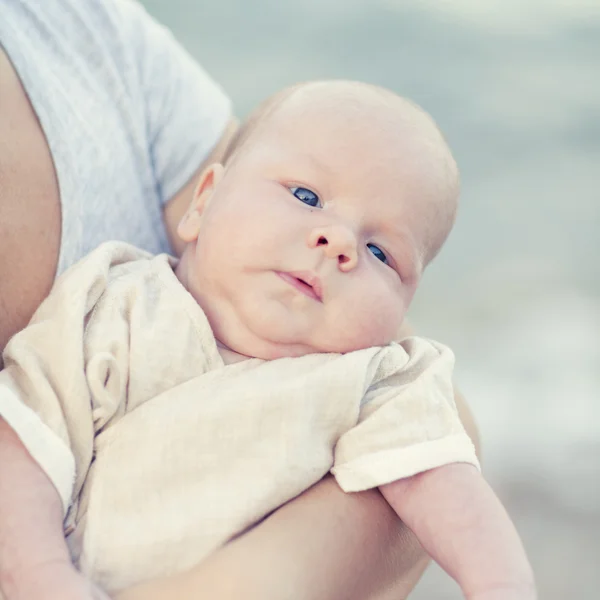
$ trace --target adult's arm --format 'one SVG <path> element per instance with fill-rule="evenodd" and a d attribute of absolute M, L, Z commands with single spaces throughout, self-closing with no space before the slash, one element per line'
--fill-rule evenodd
<path fill-rule="evenodd" d="M 60 496 L 53 484 L 40 467 L 33 459 L 10 426 L 0 417 L 0 518 L 0 598 L 20 600 L 52 599 L 71 600 L 101 600 L 107 597 L 91 585 L 72 565 L 67 546 L 63 536 L 63 508 Z"/>
<path fill-rule="evenodd" d="M 0 353 L 13 334 L 25 326 L 35 310 L 51 289 L 57 264 L 61 231 L 61 214 L 57 181 L 51 157 L 44 135 L 26 94 L 6 54 L 0 45 Z M 2 359 L 0 354 L 0 368 L 2 368 Z"/>
<path fill-rule="evenodd" d="M 206 598 L 225 600 L 244 598 L 248 600 L 352 600 L 405 598 L 418 580 L 427 564 L 427 559 L 413 536 L 402 524 L 379 493 L 374 491 L 345 495 L 331 477 L 327 478 L 278 510 L 260 524 L 224 547 L 199 566 L 185 573 L 131 588 L 116 596 L 116 600 L 166 600 L 172 598 L 187 600 Z"/>

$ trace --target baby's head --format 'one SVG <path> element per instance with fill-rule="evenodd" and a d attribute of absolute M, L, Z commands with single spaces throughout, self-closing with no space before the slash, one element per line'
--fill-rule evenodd
<path fill-rule="evenodd" d="M 178 234 L 187 244 L 177 271 L 178 277 L 204 309 L 218 341 L 240 354 L 267 359 L 318 352 L 344 352 L 389 343 L 396 335 L 425 268 L 443 244 L 454 222 L 458 193 L 458 173 L 455 161 L 435 123 L 421 108 L 385 89 L 357 82 L 333 81 L 298 84 L 275 95 L 260 106 L 242 127 L 223 164 L 211 165 L 201 176 L 191 206 L 179 225 Z"/>

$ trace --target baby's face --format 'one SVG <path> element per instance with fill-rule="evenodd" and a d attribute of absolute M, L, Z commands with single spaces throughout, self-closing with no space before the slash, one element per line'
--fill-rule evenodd
<path fill-rule="evenodd" d="M 344 352 L 388 343 L 394 339 L 422 275 L 430 226 L 428 209 L 435 191 L 429 183 L 415 132 L 408 132 L 402 143 L 371 129 L 367 124 L 316 110 L 300 119 L 278 117 L 226 168 L 216 164 L 205 173 L 197 191 L 198 203 L 179 228 L 188 245 L 178 275 L 205 311 L 218 341 L 240 354 L 268 359 L 317 352 Z"/>

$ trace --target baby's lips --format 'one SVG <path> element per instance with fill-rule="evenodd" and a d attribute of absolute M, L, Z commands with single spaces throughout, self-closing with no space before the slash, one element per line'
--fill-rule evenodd
<path fill-rule="evenodd" d="M 297 271 L 295 272 L 290 272 L 289 274 L 311 287 L 315 295 L 319 301 L 322 301 L 323 291 L 321 281 L 317 274 L 312 271 Z"/>
<path fill-rule="evenodd" d="M 304 294 L 314 299 L 319 302 L 322 302 L 322 286 L 319 278 L 314 272 L 308 271 L 296 271 L 292 272 L 277 272 L 277 275 Z"/>

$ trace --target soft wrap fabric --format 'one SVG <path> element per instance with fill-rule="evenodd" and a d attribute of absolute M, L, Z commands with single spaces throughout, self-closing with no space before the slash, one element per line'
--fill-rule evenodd
<path fill-rule="evenodd" d="M 457 460 L 477 464 L 473 448 L 455 412 L 451 382 L 453 355 L 445 346 L 419 338 L 408 338 L 400 343 L 343 354 L 316 354 L 270 361 L 251 359 L 225 366 L 205 314 L 173 274 L 173 260 L 164 255 L 154 257 L 122 243 L 105 244 L 61 277 L 27 329 L 13 338 L 4 352 L 6 368 L 0 375 L 0 414 L 8 421 L 59 491 L 67 514 L 65 524 L 73 557 L 81 569 L 110 591 L 192 566 L 231 538 L 332 471 L 344 491 L 364 490 Z"/>

